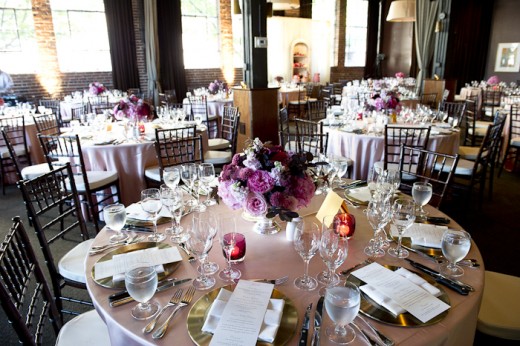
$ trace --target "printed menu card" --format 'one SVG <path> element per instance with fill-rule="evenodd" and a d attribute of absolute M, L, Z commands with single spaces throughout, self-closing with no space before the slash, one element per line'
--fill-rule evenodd
<path fill-rule="evenodd" d="M 262 324 L 274 286 L 273 284 L 262 283 L 244 280 L 240 280 L 237 285 L 232 295 L 228 301 L 220 319 L 218 326 L 209 345 L 222 345 L 226 346 L 237 345 L 256 345 Z"/>

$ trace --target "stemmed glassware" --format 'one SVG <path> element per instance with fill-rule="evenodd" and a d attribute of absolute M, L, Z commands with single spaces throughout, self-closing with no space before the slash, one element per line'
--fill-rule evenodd
<path fill-rule="evenodd" d="M 322 231 L 319 247 L 319 252 L 320 256 L 327 267 L 326 271 L 322 272 L 317 276 L 317 280 L 328 287 L 332 287 L 338 284 L 340 280 L 335 271 L 346 260 L 348 253 L 348 242 L 347 237 L 340 236 L 336 229 L 337 223 L 334 222 L 334 215 L 330 215 L 323 218 Z M 323 295 L 324 291 L 320 290 L 320 295 Z"/>
<path fill-rule="evenodd" d="M 376 193 L 370 202 L 366 210 L 367 218 L 374 231 L 374 237 L 369 241 L 369 245 L 364 249 L 364 253 L 369 256 L 378 257 L 384 256 L 385 252 L 383 249 L 386 238 L 386 233 L 384 228 L 390 220 L 392 210 L 390 202 L 384 195 L 376 192 Z"/>
<path fill-rule="evenodd" d="M 159 189 L 155 188 L 146 189 L 141 192 L 141 206 L 144 211 L 151 215 L 153 222 L 154 233 L 148 237 L 149 240 L 155 242 L 159 242 L 165 239 L 165 235 L 157 232 L 157 222 L 158 214 L 162 208 L 161 193 Z"/>
<path fill-rule="evenodd" d="M 417 216 L 423 218 L 427 216 L 427 212 L 422 208 L 429 202 L 431 198 L 433 193 L 432 184 L 425 182 L 414 182 L 412 189 L 412 195 L 415 202 L 419 208 L 418 209 Z"/>
<path fill-rule="evenodd" d="M 109 229 L 115 231 L 115 234 L 109 238 L 110 242 L 120 242 L 126 240 L 128 237 L 128 235 L 121 232 L 126 222 L 126 210 L 124 205 L 119 203 L 105 206 L 103 210 L 103 214 L 106 225 Z"/>
<path fill-rule="evenodd" d="M 218 222 L 216 218 L 213 213 L 209 212 L 197 212 L 193 214 L 193 223 L 198 223 L 203 222 L 207 223 L 211 237 L 214 239 L 217 234 L 218 226 Z M 202 263 L 197 269 L 200 274 L 203 269 L 206 275 L 212 275 L 219 271 L 219 266 L 217 263 L 209 261 L 207 255 L 202 258 Z M 208 251 L 208 252 L 212 249 L 213 243 Z"/>
<path fill-rule="evenodd" d="M 347 324 L 350 324 L 358 314 L 360 306 L 360 291 L 358 287 L 352 283 L 347 281 L 344 287 L 342 286 L 338 286 L 326 289 L 325 300 L 325 308 L 334 325 L 326 329 L 326 334 L 332 342 L 339 344 L 349 344 L 355 339 L 356 335 L 354 330 Z"/>
<path fill-rule="evenodd" d="M 172 223 L 171 227 L 166 229 L 165 233 L 172 236 L 171 241 L 175 243 L 180 243 L 186 240 L 187 236 L 183 231 L 183 229 L 180 225 L 180 219 L 181 219 L 184 207 L 183 206 L 183 195 L 181 189 L 173 189 L 165 185 L 161 185 L 161 201 L 164 206 L 166 206 L 170 213 L 172 218 Z"/>
<path fill-rule="evenodd" d="M 155 302 L 149 302 L 155 293 L 158 285 L 158 277 L 154 266 L 147 263 L 142 263 L 125 273 L 125 287 L 129 294 L 135 301 L 140 302 L 132 310 L 132 315 L 135 319 L 142 320 L 150 318 L 156 314 L 159 309 L 159 305 Z"/>
<path fill-rule="evenodd" d="M 237 237 L 235 220 L 234 216 L 224 215 L 219 218 L 218 232 L 220 244 L 225 254 L 227 262 L 227 267 L 219 272 L 219 277 L 226 282 L 234 282 L 241 277 L 241 271 L 231 267 L 231 254 L 235 249 Z"/>
<path fill-rule="evenodd" d="M 198 171 L 197 164 L 193 163 L 187 163 L 182 165 L 181 166 L 181 178 L 184 183 L 189 187 L 189 190 L 192 195 L 195 191 L 195 182 L 198 176 Z M 192 210 L 197 211 L 202 211 L 198 199 L 190 199 L 186 204 L 192 207 Z M 196 196 L 199 196 L 198 191 Z M 205 205 L 204 208 L 205 210 Z"/>
<path fill-rule="evenodd" d="M 189 231 L 189 236 L 186 242 L 188 248 L 197 258 L 201 267 L 203 266 L 203 260 L 207 255 L 212 246 L 213 240 L 213 236 L 209 226 L 208 222 L 198 219 L 193 219 L 192 227 Z M 205 290 L 209 289 L 215 285 L 216 281 L 214 277 L 207 276 L 204 270 L 199 271 L 200 275 L 193 281 L 193 286 L 198 290 Z"/>
<path fill-rule="evenodd" d="M 342 178 L 346 173 L 348 169 L 348 162 L 344 157 L 340 157 L 336 156 L 333 160 L 333 164 L 335 168 L 336 172 L 336 176 L 338 177 L 339 183 L 341 186 Z M 334 182 L 331 182 L 331 187 L 333 183 Z"/>
<path fill-rule="evenodd" d="M 415 220 L 415 204 L 413 201 L 405 199 L 397 199 L 394 203 L 392 209 L 392 223 L 396 226 L 398 233 L 398 242 L 397 247 L 389 249 L 388 252 L 390 255 L 399 258 L 406 258 L 409 254 L 407 250 L 402 248 L 402 236 L 405 230 L 413 224 Z"/>
<path fill-rule="evenodd" d="M 379 171 L 376 167 L 372 167 L 369 171 L 367 179 L 367 185 L 370 192 L 371 196 L 373 196 L 377 188 L 378 184 Z"/>
<path fill-rule="evenodd" d="M 178 185 L 180 181 L 181 174 L 180 173 L 180 169 L 177 167 L 173 167 L 169 166 L 171 167 L 165 167 L 163 171 L 163 179 L 165 184 L 171 189 L 175 189 Z"/>
<path fill-rule="evenodd" d="M 213 163 L 201 163 L 199 166 L 199 178 L 205 191 L 207 191 L 207 198 L 204 203 L 205 205 L 210 206 L 217 204 L 215 200 L 211 195 L 211 190 L 210 185 L 215 178 L 215 171 Z"/>
<path fill-rule="evenodd" d="M 441 266 L 441 273 L 448 276 L 455 277 L 461 276 L 464 274 L 464 270 L 459 266 L 455 264 L 464 258 L 470 250 L 471 244 L 471 237 L 468 232 L 461 230 L 459 231 L 451 229 L 447 229 L 444 233 L 442 238 L 441 247 L 444 257 L 448 260 L 448 264 Z"/>
<path fill-rule="evenodd" d="M 318 285 L 316 280 L 308 275 L 308 265 L 313 256 L 315 255 L 319 247 L 320 239 L 320 229 L 316 223 L 301 221 L 295 227 L 294 241 L 293 242 L 295 249 L 303 259 L 304 263 L 304 275 L 295 279 L 294 283 L 297 288 L 309 291 L 314 290 Z"/>

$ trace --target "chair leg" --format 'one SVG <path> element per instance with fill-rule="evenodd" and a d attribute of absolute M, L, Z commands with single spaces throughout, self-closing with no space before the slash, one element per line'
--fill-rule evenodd
<path fill-rule="evenodd" d="M 506 151 L 501 165 L 500 165 L 497 177 L 500 178 L 502 172 L 504 167 L 508 160 L 509 155 L 510 145 L 508 145 L 506 149 Z"/>

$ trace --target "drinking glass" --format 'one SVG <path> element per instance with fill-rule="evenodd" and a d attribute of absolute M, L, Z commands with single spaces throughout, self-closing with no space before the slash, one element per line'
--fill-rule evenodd
<path fill-rule="evenodd" d="M 186 235 L 181 231 L 183 230 L 180 224 L 180 219 L 182 215 L 183 209 L 183 197 L 182 190 L 178 189 L 173 189 L 163 184 L 160 188 L 161 194 L 161 201 L 164 207 L 166 206 L 171 215 L 172 221 L 171 227 L 165 230 L 165 234 L 172 235 L 171 239 L 173 243 L 178 243 L 182 242 L 186 240 Z"/>
<path fill-rule="evenodd" d="M 427 216 L 427 212 L 422 207 L 427 204 L 430 200 L 432 196 L 432 184 L 425 182 L 414 182 L 412 190 L 412 195 L 415 202 L 419 208 L 417 215 L 422 218 Z"/>
<path fill-rule="evenodd" d="M 159 309 L 159 305 L 155 302 L 149 302 L 155 293 L 158 283 L 158 278 L 154 266 L 146 263 L 143 263 L 125 273 L 125 287 L 129 294 L 135 301 L 140 302 L 132 310 L 131 314 L 135 319 L 142 320 L 150 318 L 156 314 Z"/>
<path fill-rule="evenodd" d="M 337 176 L 339 181 L 340 186 L 341 185 L 343 176 L 345 175 L 348 169 L 348 161 L 343 157 L 335 157 L 333 163 L 337 172 Z"/>
<path fill-rule="evenodd" d="M 443 235 L 441 245 L 443 255 L 448 260 L 448 264 L 441 266 L 441 273 L 453 277 L 463 276 L 464 270 L 459 266 L 455 264 L 464 258 L 470 250 L 471 244 L 471 237 L 468 232 L 461 230 L 459 231 L 451 229 L 447 229 Z"/>
<path fill-rule="evenodd" d="M 155 242 L 159 242 L 165 239 L 165 235 L 157 232 L 157 220 L 159 211 L 162 209 L 161 194 L 159 189 L 155 188 L 146 189 L 141 192 L 141 206 L 144 211 L 151 215 L 153 221 L 154 233 L 148 237 L 149 240 Z"/>
<path fill-rule="evenodd" d="M 124 205 L 119 203 L 105 206 L 103 210 L 103 214 L 106 225 L 109 229 L 115 231 L 115 234 L 109 238 L 110 242 L 118 242 L 126 240 L 128 237 L 128 235 L 121 232 L 126 222 L 126 210 Z"/>
<path fill-rule="evenodd" d="M 231 262 L 231 255 L 235 250 L 237 238 L 235 219 L 233 216 L 226 215 L 222 215 L 219 219 L 218 233 L 219 237 L 220 244 L 222 248 L 225 253 L 227 262 L 227 267 L 219 272 L 219 277 L 224 281 L 229 282 L 233 282 L 241 277 L 241 271 L 232 267 Z"/>
<path fill-rule="evenodd" d="M 207 222 L 200 220 L 197 222 L 195 219 L 189 232 L 189 236 L 186 242 L 188 249 L 196 256 L 202 268 L 203 264 L 203 260 L 207 255 L 207 254 L 212 247 L 213 239 L 210 228 Z M 197 278 L 193 282 L 193 286 L 198 290 L 206 290 L 212 288 L 216 282 L 215 277 L 207 276 L 204 270 L 202 270 Z"/>
<path fill-rule="evenodd" d="M 390 220 L 391 214 L 391 208 L 390 201 L 380 194 L 376 193 L 373 199 L 370 201 L 366 211 L 367 218 L 374 231 L 374 237 L 369 241 L 369 245 L 364 249 L 364 253 L 369 256 L 380 257 L 384 256 L 385 252 L 383 249 L 386 238 L 386 233 L 384 228 Z"/>
<path fill-rule="evenodd" d="M 360 291 L 358 287 L 352 283 L 347 281 L 344 286 L 338 286 L 326 289 L 325 300 L 325 308 L 334 325 L 326 329 L 326 334 L 332 342 L 339 344 L 350 344 L 356 337 L 355 331 L 347 324 L 350 324 L 358 314 L 360 306 Z"/>
<path fill-rule="evenodd" d="M 203 222 L 207 223 L 211 237 L 214 239 L 217 234 L 218 226 L 218 220 L 212 212 L 197 212 L 193 214 L 193 223 L 197 222 L 198 223 Z M 214 262 L 208 261 L 208 256 L 204 256 L 202 259 L 202 264 L 197 269 L 200 274 L 204 268 L 205 275 L 212 275 L 216 273 L 220 269 L 218 264 Z M 213 243 L 208 251 L 208 252 L 212 249 Z"/>
<path fill-rule="evenodd" d="M 394 203 L 392 209 L 392 214 L 391 218 L 393 223 L 396 227 L 398 232 L 398 242 L 397 247 L 389 249 L 388 252 L 390 255 L 399 258 L 406 258 L 409 254 L 407 250 L 402 248 L 402 236 L 405 230 L 411 226 L 415 220 L 415 204 L 413 201 L 405 199 L 397 199 Z"/>
<path fill-rule="evenodd" d="M 322 232 L 319 247 L 319 252 L 320 256 L 327 267 L 327 270 L 322 272 L 317 276 L 317 281 L 329 287 L 333 287 L 339 283 L 339 277 L 334 271 L 346 260 L 348 252 L 348 242 L 347 237 L 341 237 L 336 228 L 337 223 L 334 222 L 335 215 L 328 215 L 330 216 L 325 216 L 322 225 Z"/>
<path fill-rule="evenodd" d="M 207 198 L 204 203 L 205 205 L 210 206 L 214 205 L 218 202 L 211 196 L 211 191 L 210 184 L 214 181 L 215 177 L 215 171 L 213 163 L 201 163 L 199 166 L 199 173 L 200 181 L 202 182 L 202 186 L 205 191 L 207 191 Z"/>
<path fill-rule="evenodd" d="M 163 179 L 165 184 L 171 189 L 175 189 L 178 185 L 180 181 L 180 169 L 177 167 L 165 167 L 163 173 Z"/>
<path fill-rule="evenodd" d="M 371 196 L 373 196 L 377 188 L 378 182 L 379 172 L 377 168 L 376 167 L 372 167 L 369 171 L 367 179 L 367 185 L 369 190 L 371 194 Z"/>
<path fill-rule="evenodd" d="M 181 166 L 181 178 L 185 185 L 189 187 L 190 194 L 193 196 L 194 190 L 194 185 L 197 178 L 198 171 L 197 164 L 193 163 L 187 163 L 182 165 Z M 199 210 L 194 208 L 198 207 L 197 206 L 197 200 L 191 199 L 185 203 L 190 206 L 195 210 Z"/>
<path fill-rule="evenodd" d="M 314 290 L 317 286 L 317 281 L 308 275 L 308 265 L 313 256 L 315 255 L 319 247 L 320 237 L 320 229 L 316 223 L 301 221 L 295 227 L 294 241 L 293 241 L 295 249 L 303 259 L 304 263 L 304 275 L 295 279 L 294 283 L 297 288 L 309 291 Z"/>

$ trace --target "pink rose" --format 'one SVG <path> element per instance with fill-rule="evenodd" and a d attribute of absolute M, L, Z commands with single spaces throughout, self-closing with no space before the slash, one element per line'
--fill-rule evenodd
<path fill-rule="evenodd" d="M 294 196 L 297 201 L 296 209 L 301 209 L 299 208 L 305 207 L 309 204 L 315 192 L 315 187 L 314 183 L 311 178 L 307 177 L 291 177 L 290 182 L 289 190 L 288 194 Z"/>
<path fill-rule="evenodd" d="M 231 191 L 233 182 L 234 181 L 220 181 L 218 188 L 218 194 L 225 204 L 234 210 L 239 209 L 242 207 L 240 203 L 235 198 Z"/>
<path fill-rule="evenodd" d="M 261 194 L 255 193 L 249 193 L 246 200 L 245 206 L 245 210 L 250 214 L 254 216 L 259 216 L 264 214 L 267 210 L 267 203 L 263 196 Z"/>
<path fill-rule="evenodd" d="M 260 170 L 255 170 L 250 176 L 247 182 L 247 185 L 250 191 L 263 194 L 273 189 L 275 183 L 274 179 L 270 176 L 268 172 Z"/>

